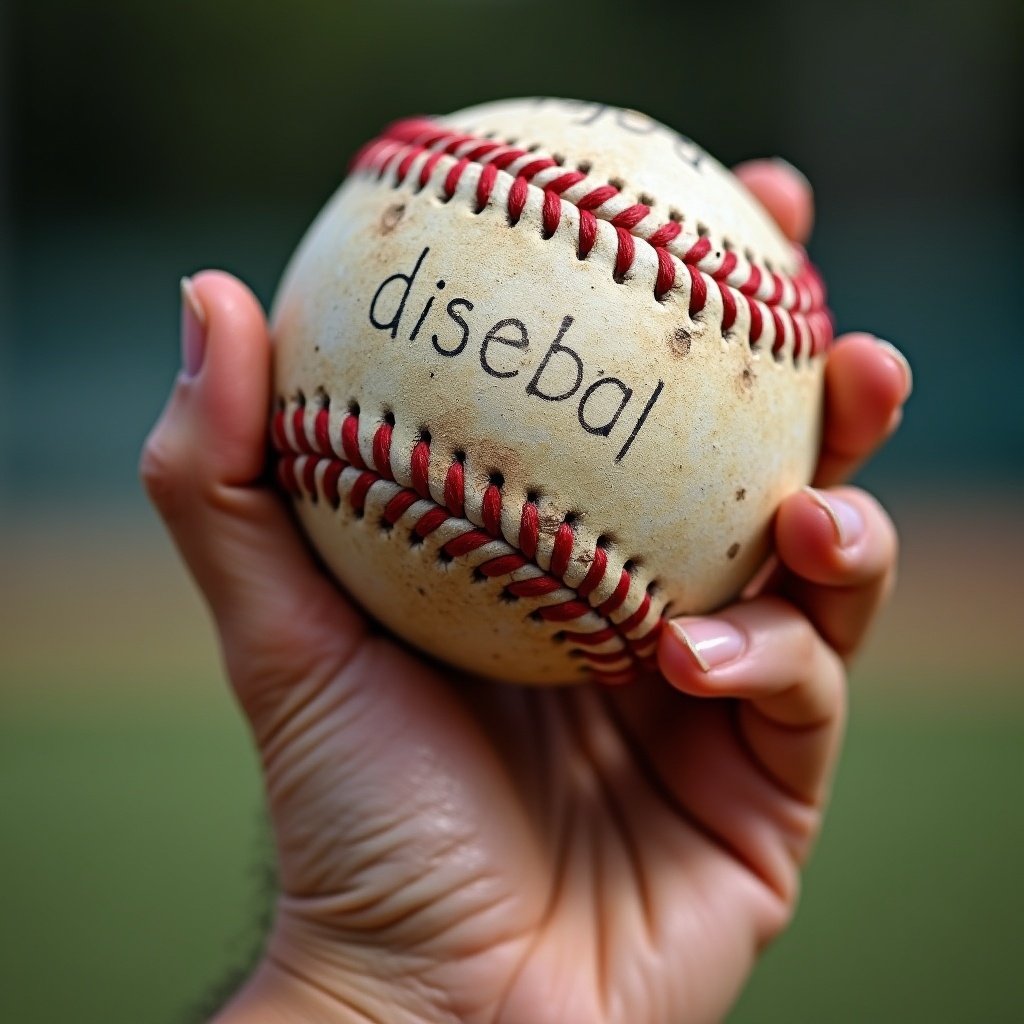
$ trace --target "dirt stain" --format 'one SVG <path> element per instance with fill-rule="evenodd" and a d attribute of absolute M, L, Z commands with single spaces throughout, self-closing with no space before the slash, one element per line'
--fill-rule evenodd
<path fill-rule="evenodd" d="M 745 500 L 746 496 L 746 488 L 738 488 L 735 493 L 735 500 L 738 502 Z"/>
<path fill-rule="evenodd" d="M 735 559 L 740 549 L 740 545 L 738 542 L 734 542 L 727 551 L 727 556 L 730 560 Z"/>
<path fill-rule="evenodd" d="M 684 327 L 681 326 L 674 329 L 668 336 L 668 342 L 671 353 L 678 357 L 685 357 L 690 353 L 691 345 L 691 336 L 689 331 Z"/>
<path fill-rule="evenodd" d="M 748 363 L 739 374 L 736 379 L 736 387 L 737 391 L 741 397 L 750 398 L 757 383 L 757 376 L 752 366 Z"/>
<path fill-rule="evenodd" d="M 397 203 L 387 207 L 381 217 L 380 226 L 380 235 L 386 235 L 391 233 L 403 218 L 406 208 L 405 203 Z"/>

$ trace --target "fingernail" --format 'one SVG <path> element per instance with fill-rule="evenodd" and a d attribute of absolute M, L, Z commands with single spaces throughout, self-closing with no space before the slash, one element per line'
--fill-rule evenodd
<path fill-rule="evenodd" d="M 809 190 L 811 186 L 808 178 L 802 171 L 783 157 L 776 156 L 771 158 L 772 162 L 796 176 Z"/>
<path fill-rule="evenodd" d="M 202 365 L 205 353 L 206 337 L 206 315 L 200 304 L 192 280 L 188 276 L 181 278 L 181 345 L 183 370 L 187 377 L 194 377 L 199 371 Z"/>
<path fill-rule="evenodd" d="M 744 636 L 737 628 L 724 620 L 712 619 L 694 619 L 686 622 L 685 626 L 677 621 L 670 621 L 669 625 L 674 634 L 704 673 L 740 657 L 746 645 Z"/>
<path fill-rule="evenodd" d="M 826 496 L 820 491 L 810 487 L 804 487 L 803 491 L 827 514 L 833 527 L 837 544 L 841 547 L 846 547 L 858 541 L 864 532 L 864 521 L 858 509 L 850 503 L 832 494 Z"/>
<path fill-rule="evenodd" d="M 889 342 L 882 339 L 876 339 L 878 345 L 897 366 L 903 375 L 904 381 L 904 403 L 910 396 L 913 389 L 913 372 L 908 360 L 896 347 Z"/>

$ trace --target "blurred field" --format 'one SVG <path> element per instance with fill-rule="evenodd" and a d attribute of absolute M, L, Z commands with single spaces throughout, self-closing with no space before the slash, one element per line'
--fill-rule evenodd
<path fill-rule="evenodd" d="M 1024 905 L 1024 423 L 1019 404 L 1024 365 L 1018 297 L 1024 161 L 1024 6 L 1017 0 L 924 5 L 785 3 L 732 5 L 591 0 L 584 23 L 552 28 L 551 4 L 397 0 L 365 5 L 308 0 L 288 8 L 259 0 L 158 4 L 12 0 L 0 15 L 0 429 L 0 1024 L 198 1021 L 205 996 L 253 952 L 268 908 L 267 845 L 256 762 L 226 689 L 205 612 L 133 483 L 136 451 L 178 365 L 176 279 L 203 265 L 238 272 L 268 302 L 286 257 L 359 145 L 393 118 L 513 95 L 576 95 L 643 109 L 688 133 L 726 162 L 779 152 L 809 173 L 819 209 L 810 253 L 826 273 L 839 326 L 877 330 L 908 353 L 918 382 L 903 429 L 866 473 L 895 513 L 904 541 L 902 588 L 852 678 L 853 716 L 832 815 L 806 881 L 804 903 L 793 930 L 767 954 L 733 1019 L 737 1024 L 976 1024 L 1024 1021 L 1021 926 Z"/>
<path fill-rule="evenodd" d="M 185 1021 L 224 975 L 243 962 L 258 940 L 267 904 L 265 870 L 269 859 L 254 756 L 222 681 L 213 639 L 200 603 L 152 519 L 124 515 L 119 519 L 8 524 L 0 572 L 0 648 L 3 652 L 0 730 L 0 802 L 4 819 L 0 871 L 6 884 L 0 927 L 0 1021 Z M 905 539 L 904 586 L 853 681 L 853 719 L 831 819 L 811 869 L 796 926 L 767 954 L 733 1021 L 932 1022 L 1020 1020 L 1019 923 L 1024 917 L 1022 783 L 1024 776 L 1024 667 L 1020 634 L 1023 501 L 1006 494 L 968 506 L 949 501 L 892 502 Z"/>

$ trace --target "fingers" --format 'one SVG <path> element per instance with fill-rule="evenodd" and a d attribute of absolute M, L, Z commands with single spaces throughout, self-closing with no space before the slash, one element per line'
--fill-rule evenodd
<path fill-rule="evenodd" d="M 842 658 L 849 658 L 861 644 L 868 629 L 895 583 L 898 542 L 895 528 L 887 514 L 872 497 L 856 488 L 844 487 L 822 492 L 808 488 L 784 501 L 777 514 L 775 528 L 776 551 L 787 571 L 781 592 L 798 606 L 822 637 Z"/>
<path fill-rule="evenodd" d="M 880 506 L 864 492 L 849 487 L 822 492 L 808 488 L 784 501 L 776 518 L 776 553 L 785 572 L 782 595 L 763 596 L 730 607 L 712 617 L 676 619 L 663 633 L 659 646 L 659 665 L 667 681 L 690 696 L 735 698 L 744 702 L 739 719 L 748 747 L 771 777 L 807 800 L 822 798 L 838 748 L 845 711 L 845 686 L 842 659 L 855 651 L 894 581 L 897 547 L 895 528 Z"/>
<path fill-rule="evenodd" d="M 206 272 L 183 284 L 182 335 L 183 367 L 164 412 L 146 442 L 140 467 L 143 483 L 209 603 L 220 628 L 229 663 L 271 671 L 279 663 L 295 672 L 297 662 L 358 627 L 359 618 L 347 608 L 332 585 L 317 571 L 279 496 L 263 483 L 271 384 L 271 351 L 264 314 L 255 298 L 239 281 L 221 272 Z M 232 672 L 236 685 L 247 686 L 245 671 Z"/>
<path fill-rule="evenodd" d="M 749 751 L 764 771 L 788 793 L 815 804 L 823 798 L 839 746 L 845 714 L 845 676 L 841 661 L 794 606 L 779 597 L 767 596 L 728 608 L 712 618 L 683 618 L 672 621 L 659 642 L 659 666 L 669 683 L 690 696 L 740 699 L 739 723 Z"/>
<path fill-rule="evenodd" d="M 773 160 L 752 160 L 736 166 L 733 172 L 766 209 L 791 241 L 802 244 L 810 237 L 814 217 L 813 194 L 807 179 L 795 168 L 783 160 L 777 158 Z"/>
<path fill-rule="evenodd" d="M 848 478 L 898 427 L 902 414 L 902 407 L 912 392 L 912 374 L 907 360 L 894 347 L 867 334 L 857 333 L 840 338 L 829 355 L 825 373 L 825 421 L 821 455 L 815 477 L 816 486 L 826 486 Z"/>
<path fill-rule="evenodd" d="M 819 724 L 833 718 L 839 707 L 843 676 L 841 665 L 802 615 L 785 600 L 772 596 L 730 607 L 712 618 L 685 617 L 671 621 L 659 648 L 659 665 L 670 683 L 692 696 L 732 697 L 750 701 L 778 724 L 800 728 Z"/>

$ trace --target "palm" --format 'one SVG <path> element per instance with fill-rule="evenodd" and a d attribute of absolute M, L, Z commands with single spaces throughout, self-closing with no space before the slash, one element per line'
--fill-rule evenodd
<path fill-rule="evenodd" d="M 758 948 L 786 921 L 793 895 L 796 850 L 815 829 L 818 814 L 771 783 L 744 749 L 732 703 L 695 701 L 654 682 L 615 692 L 587 687 L 555 692 L 450 680 L 383 638 L 370 636 L 337 667 L 288 684 L 289 725 L 265 724 L 288 740 L 266 746 L 269 797 L 280 847 L 284 927 L 331 929 L 339 939 L 378 948 L 439 992 L 449 993 L 460 1019 L 590 1022 L 674 1019 L 687 1006 L 686 1019 L 715 1019 L 734 998 Z"/>

